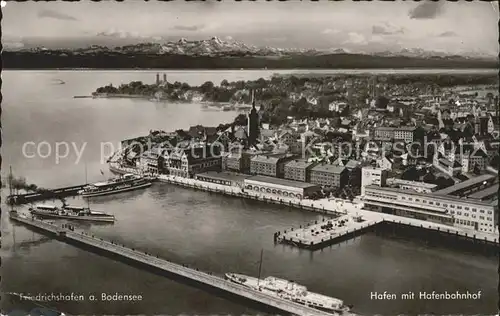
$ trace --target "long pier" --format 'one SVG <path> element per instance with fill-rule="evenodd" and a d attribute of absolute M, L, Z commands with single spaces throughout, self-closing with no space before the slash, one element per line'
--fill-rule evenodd
<path fill-rule="evenodd" d="M 41 192 L 30 193 L 24 194 L 11 195 L 7 197 L 7 203 L 13 205 L 19 205 L 33 202 L 37 201 L 55 199 L 78 195 L 78 191 L 83 189 L 87 184 L 83 184 L 81 185 L 71 186 L 49 190 L 45 190 Z"/>
<path fill-rule="evenodd" d="M 149 254 L 89 235 L 84 232 L 79 232 L 36 219 L 23 216 L 11 211 L 10 217 L 12 220 L 25 225 L 43 233 L 47 234 L 69 244 L 84 246 L 92 249 L 99 253 L 105 253 L 109 255 L 146 266 L 164 272 L 181 277 L 248 300 L 259 303 L 288 314 L 306 316 L 330 316 L 335 315 L 263 293 L 257 290 L 251 289 L 224 279 L 224 278 L 176 264 Z"/>

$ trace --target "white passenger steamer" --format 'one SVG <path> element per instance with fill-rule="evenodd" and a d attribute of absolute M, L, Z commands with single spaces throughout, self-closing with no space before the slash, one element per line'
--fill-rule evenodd
<path fill-rule="evenodd" d="M 114 215 L 104 213 L 91 210 L 90 208 L 73 206 L 64 205 L 61 207 L 50 205 L 37 205 L 29 209 L 32 215 L 35 215 L 41 217 L 47 218 L 62 219 L 83 221 L 106 222 L 114 222 L 115 220 Z"/>
<path fill-rule="evenodd" d="M 309 307 L 328 312 L 337 313 L 343 313 L 347 312 L 351 309 L 344 304 L 342 300 L 311 292 L 308 291 L 306 287 L 293 282 L 271 276 L 264 279 L 260 279 L 240 274 L 230 273 L 226 273 L 226 278 L 231 281 L 253 289 L 269 295 L 275 296 L 301 304 Z"/>
<path fill-rule="evenodd" d="M 148 187 L 152 185 L 152 179 L 150 178 L 132 174 L 125 174 L 125 175 L 107 180 L 108 181 L 100 182 L 88 185 L 78 192 L 84 197 L 91 197 L 98 196 L 107 195 L 124 192 L 140 189 Z"/>

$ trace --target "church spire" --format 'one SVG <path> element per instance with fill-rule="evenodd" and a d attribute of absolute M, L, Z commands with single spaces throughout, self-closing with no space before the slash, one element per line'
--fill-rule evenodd
<path fill-rule="evenodd" d="M 255 101 L 255 97 L 254 90 L 252 90 L 252 108 L 248 116 L 248 140 L 249 146 L 256 146 L 258 135 L 259 137 L 259 116 L 256 109 Z"/>
<path fill-rule="evenodd" d="M 255 90 L 252 89 L 251 92 L 251 97 L 252 109 L 255 109 Z"/>

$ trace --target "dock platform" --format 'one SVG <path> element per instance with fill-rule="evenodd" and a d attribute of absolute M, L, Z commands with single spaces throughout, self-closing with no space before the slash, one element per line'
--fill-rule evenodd
<path fill-rule="evenodd" d="M 380 218 L 371 220 L 367 220 L 360 218 L 354 218 L 348 215 L 344 215 L 337 218 L 327 220 L 302 227 L 298 229 L 292 229 L 283 233 L 277 232 L 274 239 L 278 242 L 290 244 L 302 248 L 313 250 L 319 249 L 356 236 L 359 235 L 372 228 L 384 220 Z"/>
<path fill-rule="evenodd" d="M 438 234 L 462 240 L 470 241 L 475 244 L 483 244 L 487 246 L 499 247 L 499 237 L 491 234 L 473 231 L 467 231 L 461 228 L 432 222 L 382 213 L 360 209 L 354 214 L 349 214 L 341 216 L 337 218 L 302 226 L 297 229 L 292 228 L 283 232 L 276 232 L 274 236 L 275 241 L 292 245 L 303 249 L 318 250 L 328 246 L 351 238 L 373 229 L 380 224 L 391 224 L 410 228 L 426 230 Z M 330 222 L 331 227 L 324 227 Z M 343 224 L 338 224 L 343 221 Z"/>
<path fill-rule="evenodd" d="M 99 253 L 105 253 L 130 261 L 202 284 L 272 308 L 292 315 L 311 316 L 328 316 L 337 315 L 322 311 L 260 292 L 243 286 L 224 279 L 224 278 L 173 263 L 155 256 L 95 237 L 84 232 L 80 232 L 50 223 L 35 219 L 23 216 L 14 212 L 10 214 L 10 219 L 56 238 L 61 241 L 75 245 L 80 245 L 91 248 Z M 354 315 L 351 312 L 342 315 Z"/>

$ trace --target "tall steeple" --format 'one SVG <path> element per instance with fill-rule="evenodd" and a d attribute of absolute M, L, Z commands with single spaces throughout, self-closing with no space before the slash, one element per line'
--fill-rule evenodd
<path fill-rule="evenodd" d="M 248 116 L 248 138 L 249 146 L 255 146 L 259 135 L 259 116 L 256 109 L 255 103 L 255 99 L 254 90 L 252 90 L 252 108 Z"/>

